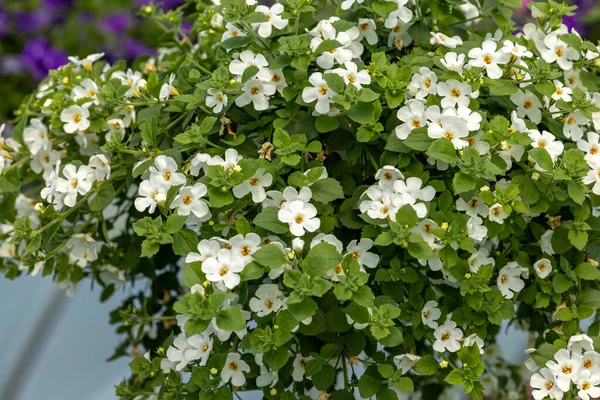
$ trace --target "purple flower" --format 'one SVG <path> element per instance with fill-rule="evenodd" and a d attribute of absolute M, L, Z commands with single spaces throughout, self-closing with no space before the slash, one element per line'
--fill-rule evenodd
<path fill-rule="evenodd" d="M 22 63 L 37 80 L 41 79 L 45 77 L 50 69 L 55 69 L 65 64 L 68 62 L 66 54 L 62 50 L 52 47 L 51 43 L 46 39 L 42 38 L 30 39 L 25 45 L 21 57 Z"/>
<path fill-rule="evenodd" d="M 1 38 L 7 33 L 8 29 L 9 18 L 7 14 L 0 10 L 0 38 Z"/>
<path fill-rule="evenodd" d="M 122 34 L 130 28 L 133 22 L 132 17 L 127 13 L 115 13 L 110 15 L 103 19 L 100 23 L 100 28 L 104 33 L 109 34 L 113 34 L 118 35 Z"/>
<path fill-rule="evenodd" d="M 173 9 L 182 5 L 186 1 L 182 0 L 164 0 L 160 1 L 154 0 L 138 0 L 137 3 L 138 8 L 142 8 L 141 7 L 150 3 L 160 4 L 163 10 L 168 10 Z"/>
<path fill-rule="evenodd" d="M 49 7 L 52 7 L 71 6 L 73 2 L 73 0 L 44 0 L 44 4 Z"/>
<path fill-rule="evenodd" d="M 44 10 L 36 10 L 38 11 L 20 13 L 16 16 L 17 26 L 19 32 L 34 32 L 42 30 L 46 26 L 52 21 L 52 13 Z"/>

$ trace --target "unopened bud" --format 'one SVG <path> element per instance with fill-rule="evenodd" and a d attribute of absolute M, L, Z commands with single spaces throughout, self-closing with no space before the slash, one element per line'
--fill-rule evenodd
<path fill-rule="evenodd" d="M 537 172 L 533 172 L 531 176 L 531 179 L 535 181 L 539 180 L 539 173 Z"/>
<path fill-rule="evenodd" d="M 442 368 L 446 368 L 448 366 L 448 362 L 445 360 L 441 360 L 443 361 L 439 362 L 440 367 Z"/>
<path fill-rule="evenodd" d="M 218 371 L 217 369 L 213 367 L 213 368 L 210 369 L 210 371 L 211 375 L 215 375 L 219 372 Z"/>
<path fill-rule="evenodd" d="M 444 222 L 441 224 L 441 228 L 445 230 L 447 230 L 449 226 L 450 225 L 446 222 Z"/>
<path fill-rule="evenodd" d="M 467 279 L 469 279 L 473 276 L 469 273 L 466 273 L 464 277 Z"/>
<path fill-rule="evenodd" d="M 483 186 L 480 188 L 480 192 L 483 192 L 490 191 L 490 190 L 489 186 L 485 185 L 487 186 Z"/>
<path fill-rule="evenodd" d="M 292 240 L 292 246 L 293 250 L 297 253 L 301 253 L 303 250 L 304 244 L 305 244 L 303 240 L 299 238 L 296 238 Z"/>

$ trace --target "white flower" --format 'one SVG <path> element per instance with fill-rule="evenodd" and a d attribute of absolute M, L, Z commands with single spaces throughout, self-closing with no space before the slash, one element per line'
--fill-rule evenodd
<path fill-rule="evenodd" d="M 288 223 L 290 227 L 290 232 L 295 236 L 303 236 L 306 231 L 313 232 L 317 230 L 320 226 L 320 220 L 316 218 L 317 212 L 316 208 L 312 204 L 304 202 L 300 200 L 295 200 L 291 202 L 286 202 L 278 212 L 278 217 L 281 222 Z"/>
<path fill-rule="evenodd" d="M 263 284 L 256 290 L 255 297 L 251 298 L 249 302 L 249 306 L 252 311 L 256 313 L 258 317 L 263 317 L 273 312 L 277 312 L 281 307 L 283 294 L 279 289 L 277 284 Z"/>
<path fill-rule="evenodd" d="M 419 74 L 415 74 L 412 76 L 410 84 L 408 86 L 408 90 L 413 94 L 415 98 L 420 99 L 424 99 L 430 94 L 437 94 L 437 82 L 438 78 L 436 74 L 426 67 L 421 67 L 419 70 Z"/>
<path fill-rule="evenodd" d="M 483 220 L 478 216 L 474 216 L 468 220 L 467 225 L 468 236 L 472 239 L 480 242 L 485 240 L 487 236 L 488 230 L 483 224 Z"/>
<path fill-rule="evenodd" d="M 519 89 L 515 94 L 510 95 L 510 99 L 517 107 L 517 115 L 522 118 L 527 116 L 530 120 L 536 124 L 539 124 L 541 121 L 542 115 L 541 111 L 542 105 L 540 101 L 535 94 L 529 91 L 524 92 Z"/>
<path fill-rule="evenodd" d="M 361 4 L 365 1 L 363 0 L 344 0 L 341 4 L 342 11 L 343 10 L 347 10 L 351 8 L 354 4 L 355 2 L 359 4 Z"/>
<path fill-rule="evenodd" d="M 510 262 L 500 269 L 499 274 L 497 280 L 497 285 L 503 296 L 505 298 L 509 299 L 513 298 L 514 294 L 520 292 L 524 287 L 524 281 L 520 279 L 521 274 L 522 272 L 520 266 L 515 262 Z"/>
<path fill-rule="evenodd" d="M 456 209 L 459 211 L 465 211 L 466 214 L 472 217 L 474 217 L 478 215 L 483 216 L 487 216 L 489 210 L 483 199 L 476 196 L 470 199 L 469 202 L 465 202 L 461 197 L 456 202 Z"/>
<path fill-rule="evenodd" d="M 481 250 L 476 253 L 471 255 L 468 260 L 470 271 L 473 273 L 477 273 L 482 265 L 490 265 L 495 266 L 495 260 L 487 255 L 489 253 L 484 250 Z"/>
<path fill-rule="evenodd" d="M 256 23 L 252 24 L 253 28 L 258 28 L 258 32 L 259 36 L 263 38 L 267 38 L 271 36 L 272 32 L 272 28 L 274 27 L 280 30 L 285 28 L 288 24 L 289 21 L 281 18 L 284 8 L 282 4 L 276 3 L 271 8 L 261 5 L 257 6 L 254 12 L 263 13 L 267 18 L 267 22 Z"/>
<path fill-rule="evenodd" d="M 92 100 L 91 104 L 98 105 L 99 103 L 98 98 L 97 100 L 98 87 L 95 82 L 88 78 L 82 80 L 79 86 L 74 87 L 72 91 L 72 96 L 73 100 L 79 100 L 85 98 L 93 99 Z M 89 106 L 87 102 L 85 107 Z"/>
<path fill-rule="evenodd" d="M 482 116 L 477 112 L 472 110 L 467 107 L 460 106 L 457 108 L 452 108 L 454 107 L 444 109 L 442 115 L 448 115 L 455 116 L 459 118 L 466 124 L 469 131 L 478 131 L 480 128 L 480 124 L 482 120 Z"/>
<path fill-rule="evenodd" d="M 378 265 L 380 257 L 377 254 L 367 251 L 373 247 L 373 242 L 371 239 L 363 238 L 357 244 L 357 240 L 353 240 L 348 244 L 347 249 L 348 253 L 352 254 L 353 258 L 357 260 L 360 265 L 369 268 L 374 268 Z"/>
<path fill-rule="evenodd" d="M 580 376 L 577 382 L 578 391 L 578 395 L 582 400 L 597 399 L 600 395 L 600 387 L 597 386 L 600 384 L 600 376 L 596 375 L 591 375 L 589 371 L 583 371 Z"/>
<path fill-rule="evenodd" d="M 102 181 L 106 179 L 110 179 L 111 174 L 111 170 L 108 159 L 105 155 L 101 154 L 97 154 L 91 157 L 90 157 L 88 165 L 92 171 L 93 180 Z"/>
<path fill-rule="evenodd" d="M 198 176 L 201 170 L 206 174 L 208 169 L 209 163 L 211 159 L 211 155 L 204 153 L 197 153 L 194 157 L 190 163 L 190 174 L 194 176 Z"/>
<path fill-rule="evenodd" d="M 535 400 L 541 400 L 550 397 L 551 399 L 560 400 L 563 398 L 563 391 L 556 385 L 556 381 L 554 376 L 552 372 L 547 368 L 542 368 L 539 372 L 533 375 L 530 382 L 531 387 L 535 389 L 532 393 Z"/>
<path fill-rule="evenodd" d="M 443 108 L 459 106 L 468 107 L 470 100 L 468 96 L 472 94 L 472 89 L 468 83 L 464 82 L 459 82 L 453 79 L 444 82 L 440 82 L 437 86 L 439 96 L 443 97 L 441 104 Z"/>
<path fill-rule="evenodd" d="M 593 183 L 595 183 L 591 191 L 595 194 L 600 195 L 600 161 L 593 160 L 590 164 L 591 169 L 583 179 L 582 182 L 587 185 Z"/>
<path fill-rule="evenodd" d="M 458 328 L 456 323 L 448 319 L 444 324 L 445 325 L 440 326 L 435 330 L 434 335 L 436 339 L 433 344 L 433 348 L 435 351 L 442 352 L 446 351 L 454 352 L 458 351 L 461 347 L 459 342 L 463 337 L 463 332 Z"/>
<path fill-rule="evenodd" d="M 263 111 L 269 108 L 269 97 L 276 93 L 276 85 L 272 82 L 266 82 L 256 79 L 252 79 L 245 83 L 242 89 L 242 94 L 236 98 L 235 103 L 238 107 L 243 107 L 251 103 L 256 111 Z"/>
<path fill-rule="evenodd" d="M 231 23 L 227 23 L 225 27 L 227 29 L 226 30 L 223 34 L 221 40 L 222 42 L 230 38 L 235 37 L 241 37 L 246 36 L 245 32 L 242 31 L 237 27 Z"/>
<path fill-rule="evenodd" d="M 149 168 L 151 175 L 155 180 L 156 185 L 166 190 L 172 186 L 175 186 L 185 184 L 186 180 L 185 175 L 177 172 L 178 166 L 176 162 L 173 158 L 163 155 L 159 155 L 155 160 L 154 165 Z"/>
<path fill-rule="evenodd" d="M 30 122 L 30 125 L 25 128 L 23 132 L 23 140 L 25 144 L 28 148 L 32 155 L 36 155 L 40 150 L 47 150 L 51 147 L 48 135 L 48 131 L 47 127 L 43 124 L 41 120 L 37 118 L 33 118 Z"/>
<path fill-rule="evenodd" d="M 109 131 L 105 135 L 105 139 L 107 142 L 112 140 L 114 135 L 116 140 L 120 141 L 123 139 L 125 131 L 125 125 L 122 119 L 114 118 L 107 121 L 109 127 Z"/>
<path fill-rule="evenodd" d="M 271 174 L 265 173 L 263 168 L 259 168 L 252 177 L 240 184 L 233 187 L 232 191 L 236 198 L 242 198 L 251 192 L 252 196 L 252 201 L 256 203 L 262 203 L 266 198 L 266 193 L 264 188 L 269 186 L 272 184 L 273 178 Z"/>
<path fill-rule="evenodd" d="M 412 38 L 408 32 L 408 30 L 414 23 L 406 23 L 400 22 L 393 27 L 392 27 L 390 32 L 388 38 L 387 46 L 391 48 L 394 47 L 398 49 L 401 49 L 408 46 L 412 43 Z"/>
<path fill-rule="evenodd" d="M 567 349 L 559 349 L 554 356 L 555 361 L 548 361 L 546 365 L 555 376 L 557 386 L 563 391 L 568 391 L 570 388 L 571 381 L 575 383 L 578 381 L 582 366 L 583 363 L 582 356 L 578 354 L 571 354 Z"/>
<path fill-rule="evenodd" d="M 448 115 L 441 117 L 441 125 L 430 125 L 428 129 L 428 136 L 434 139 L 443 138 L 449 139 L 457 150 L 458 150 L 468 146 L 470 144 L 462 138 L 468 137 L 469 133 L 468 126 L 458 117 Z"/>
<path fill-rule="evenodd" d="M 239 156 L 237 151 L 234 149 L 227 149 L 225 152 L 225 159 L 219 156 L 215 156 L 211 158 L 208 162 L 209 166 L 219 165 L 231 172 L 237 168 L 238 162 L 242 160 L 242 156 Z"/>
<path fill-rule="evenodd" d="M 476 334 L 472 334 L 464 339 L 463 346 L 466 347 L 470 347 L 474 345 L 475 345 L 479 348 L 480 354 L 484 355 L 484 349 L 483 351 L 484 345 L 484 341 Z"/>
<path fill-rule="evenodd" d="M 472 59 L 468 62 L 472 66 L 485 68 L 487 74 L 490 79 L 498 79 L 502 77 L 503 71 L 499 65 L 508 63 L 510 60 L 510 55 L 500 50 L 497 50 L 497 43 L 493 40 L 485 40 L 483 43 L 481 48 L 474 48 L 469 51 L 468 56 Z"/>
<path fill-rule="evenodd" d="M 587 132 L 587 141 L 584 139 L 579 139 L 577 142 L 577 147 L 582 151 L 586 153 L 585 160 L 589 162 L 593 160 L 600 160 L 600 135 L 595 132 Z"/>
<path fill-rule="evenodd" d="M 423 324 L 433 329 L 437 329 L 439 325 L 437 321 L 441 317 L 441 312 L 439 308 L 437 302 L 432 300 L 433 301 L 429 301 L 425 304 L 421 313 L 421 319 Z"/>
<path fill-rule="evenodd" d="M 538 276 L 543 279 L 545 278 L 551 273 L 552 269 L 551 261 L 545 258 L 542 258 L 534 263 L 533 267 Z"/>
<path fill-rule="evenodd" d="M 395 128 L 395 133 L 398 138 L 402 140 L 407 139 L 411 131 L 418 128 L 427 126 L 427 117 L 425 111 L 425 106 L 421 101 L 411 100 L 404 106 L 399 109 L 397 113 L 397 118 L 404 123 Z"/>
<path fill-rule="evenodd" d="M 371 19 L 363 18 L 358 18 L 358 26 L 360 33 L 358 40 L 361 41 L 364 37 L 370 45 L 375 45 L 378 41 L 378 37 L 376 31 L 376 26 L 375 22 Z M 347 2 L 353 0 L 346 0 L 341 4 L 343 9 L 343 4 Z M 361 2 L 364 0 L 360 0 L 360 4 Z"/>
<path fill-rule="evenodd" d="M 340 253 L 342 253 L 343 249 L 343 244 L 335 235 L 331 234 L 328 234 L 320 233 L 314 237 L 310 244 L 310 248 L 314 247 L 315 246 L 320 243 L 327 243 L 332 245 L 336 247 L 336 250 Z"/>
<path fill-rule="evenodd" d="M 213 349 L 213 340 L 206 332 L 202 332 L 204 333 L 194 335 L 187 338 L 187 341 L 190 346 L 195 349 L 187 353 L 186 356 L 190 361 L 198 360 L 200 366 L 204 366 L 207 364 L 210 354 Z"/>
<path fill-rule="evenodd" d="M 90 114 L 88 109 L 80 106 L 73 105 L 68 108 L 63 110 L 60 116 L 60 120 L 65 123 L 63 128 L 66 133 L 73 133 L 77 131 L 84 131 L 89 128 L 90 124 L 89 118 Z"/>
<path fill-rule="evenodd" d="M 407 372 L 411 370 L 414 365 L 420 358 L 419 356 L 413 354 L 405 353 L 407 354 L 402 354 L 394 356 L 393 359 L 394 363 L 398 366 L 402 373 L 402 374 L 406 374 Z"/>
<path fill-rule="evenodd" d="M 161 101 L 165 101 L 169 99 L 171 95 L 172 96 L 176 96 L 180 94 L 179 93 L 177 89 L 173 86 L 173 83 L 176 77 L 175 74 L 171 73 L 169 77 L 168 82 L 165 82 L 161 87 L 159 94 L 159 98 Z"/>
<path fill-rule="evenodd" d="M 556 137 L 549 132 L 545 131 L 541 133 L 536 130 L 529 130 L 529 136 L 532 141 L 531 146 L 534 147 L 544 148 L 550 155 L 553 161 L 556 161 L 559 156 L 562 155 L 564 148 L 564 144 L 560 140 L 556 140 Z"/>
<path fill-rule="evenodd" d="M 90 172 L 88 167 L 83 165 L 77 170 L 75 166 L 71 164 L 67 164 L 62 171 L 66 179 L 59 178 L 56 188 L 58 192 L 65 194 L 64 200 L 64 204 L 70 207 L 74 206 L 77 198 L 77 194 L 84 195 L 88 193 L 91 190 L 93 181 L 89 178 Z"/>
<path fill-rule="evenodd" d="M 238 254 L 243 260 L 245 265 L 253 261 L 252 256 L 251 256 L 259 247 L 261 243 L 261 237 L 254 233 L 249 233 L 244 237 L 243 235 L 239 234 L 229 239 L 229 243 L 231 250 L 234 254 Z"/>
<path fill-rule="evenodd" d="M 563 133 L 565 137 L 574 141 L 578 141 L 582 138 L 584 133 L 581 127 L 583 125 L 588 125 L 588 119 L 583 114 L 578 111 L 574 111 L 564 116 Z"/>
<path fill-rule="evenodd" d="M 375 178 L 379 180 L 379 185 L 384 186 L 393 186 L 394 182 L 399 179 L 404 179 L 404 175 L 396 168 L 392 166 L 385 166 L 380 169 L 376 172 Z"/>
<path fill-rule="evenodd" d="M 432 37 L 430 40 L 430 44 L 435 45 L 440 45 L 449 48 L 455 48 L 459 46 L 462 46 L 463 42 L 459 36 L 449 37 L 442 33 L 437 33 L 431 32 Z"/>
<path fill-rule="evenodd" d="M 583 86 L 580 75 L 581 71 L 581 70 L 574 69 L 571 69 L 564 71 L 564 81 L 567 87 L 573 89 L 577 87 L 582 88 Z"/>
<path fill-rule="evenodd" d="M 371 82 L 371 78 L 368 72 L 365 70 L 358 71 L 357 65 L 353 61 L 349 61 L 344 63 L 345 69 L 339 68 L 331 71 L 330 73 L 336 73 L 341 76 L 345 80 L 346 85 L 351 84 L 360 89 L 362 88 L 362 85 L 369 85 Z"/>
<path fill-rule="evenodd" d="M 583 354 L 582 361 L 583 371 L 581 372 L 588 370 L 592 375 L 596 376 L 600 376 L 600 354 L 594 351 L 587 351 Z"/>
<path fill-rule="evenodd" d="M 265 57 L 261 54 L 255 54 L 249 50 L 243 50 L 239 55 L 239 59 L 232 61 L 229 66 L 229 70 L 232 74 L 236 75 L 237 80 L 241 81 L 244 71 L 251 66 L 255 66 L 259 68 L 259 71 L 264 68 L 268 67 L 268 62 Z"/>
<path fill-rule="evenodd" d="M 314 87 L 304 87 L 302 94 L 302 100 L 307 103 L 311 103 L 316 100 L 315 110 L 321 114 L 325 114 L 329 112 L 330 106 L 330 98 L 336 94 L 334 91 L 329 88 L 327 83 L 324 79 L 322 73 L 316 72 L 309 77 L 309 81 Z"/>
<path fill-rule="evenodd" d="M 515 44 L 515 43 L 509 40 L 504 40 L 502 49 L 501 49 L 504 53 L 512 55 L 515 59 L 533 57 L 533 53 L 526 48 L 526 47 L 519 44 Z"/>
<path fill-rule="evenodd" d="M 541 49 L 540 50 L 541 55 L 544 60 L 549 63 L 556 61 L 561 69 L 566 70 L 572 69 L 573 65 L 573 61 L 579 60 L 580 56 L 577 50 L 568 46 L 567 44 L 558 38 L 559 32 L 552 32 L 545 37 L 543 41 L 545 48 Z"/>
<path fill-rule="evenodd" d="M 336 64 L 343 64 L 346 62 L 350 61 L 354 58 L 359 57 L 363 50 L 363 46 L 358 42 L 354 42 L 360 35 L 358 28 L 354 27 L 347 31 L 338 33 L 337 36 L 330 39 L 335 39 L 342 46 L 324 52 L 317 57 L 316 62 L 318 66 L 324 69 L 331 69 Z M 316 37 L 311 40 L 310 47 L 311 51 L 315 51 L 324 40 L 320 37 Z"/>
<path fill-rule="evenodd" d="M 293 362 L 293 366 L 292 377 L 295 382 L 299 382 L 303 381 L 305 373 L 305 369 L 307 364 L 313 358 L 309 356 L 307 357 L 302 356 L 302 354 L 297 354 Z"/>
<path fill-rule="evenodd" d="M 202 264 L 202 270 L 206 275 L 208 281 L 222 283 L 229 289 L 235 288 L 240 282 L 240 278 L 238 274 L 244 269 L 244 263 L 242 258 L 236 255 L 231 251 L 227 249 L 220 249 L 216 257 L 208 257 Z"/>
<path fill-rule="evenodd" d="M 555 91 L 552 95 L 551 98 L 554 100 L 562 100 L 566 102 L 571 102 L 572 98 L 571 96 L 572 92 L 571 88 L 565 86 L 561 81 L 555 80 L 553 82 L 555 87 Z"/>
<path fill-rule="evenodd" d="M 465 59 L 465 54 L 458 54 L 454 52 L 448 52 L 440 61 L 442 65 L 450 71 L 454 71 L 461 74 Z"/>
<path fill-rule="evenodd" d="M 580 354 L 584 352 L 590 352 L 594 350 L 594 344 L 593 339 L 588 336 L 584 334 L 579 334 L 577 335 L 573 335 L 569 340 L 567 347 L 567 349 L 571 351 L 576 354 Z M 589 368 L 588 366 L 584 368 Z"/>
<path fill-rule="evenodd" d="M 185 186 L 181 188 L 178 194 L 174 197 L 170 207 L 173 209 L 177 208 L 177 214 L 185 216 L 190 215 L 191 212 L 197 217 L 201 219 L 211 214 L 206 201 L 200 198 L 207 194 L 207 187 L 202 183 L 197 183 L 193 186 Z"/>
<path fill-rule="evenodd" d="M 493 204 L 489 209 L 488 217 L 490 221 L 502 224 L 504 220 L 508 217 L 508 215 L 504 210 L 501 204 L 497 203 Z"/>
<path fill-rule="evenodd" d="M 250 372 L 250 368 L 248 364 L 241 359 L 241 355 L 238 353 L 229 353 L 226 359 L 225 363 L 221 372 L 220 377 L 223 382 L 228 383 L 231 381 L 231 384 L 235 386 L 243 386 L 246 381 L 244 374 Z"/>
<path fill-rule="evenodd" d="M 143 212 L 147 209 L 150 214 L 154 213 L 158 204 L 166 201 L 166 190 L 164 186 L 158 185 L 155 177 L 147 180 L 142 181 L 139 187 L 138 192 L 139 197 L 136 198 L 134 202 L 135 207 L 139 212 Z"/>
<path fill-rule="evenodd" d="M 406 6 L 409 0 L 391 0 L 391 2 L 397 3 L 398 8 L 390 13 L 384 23 L 386 28 L 391 29 L 399 23 L 409 23 L 413 17 L 413 13 L 411 9 Z"/>
<path fill-rule="evenodd" d="M 92 69 L 93 63 L 99 60 L 103 57 L 104 57 L 104 53 L 96 53 L 88 55 L 81 60 L 77 57 L 68 57 L 68 60 L 76 66 L 80 66 L 87 70 L 87 71 L 91 71 Z"/>
<path fill-rule="evenodd" d="M 30 166 L 32 171 L 36 173 L 42 173 L 42 177 L 45 179 L 49 178 L 54 168 L 54 165 L 59 161 L 62 156 L 61 151 L 54 150 L 50 148 L 41 150 L 31 159 Z"/>
<path fill-rule="evenodd" d="M 85 267 L 88 261 L 92 262 L 98 259 L 98 251 L 99 245 L 91 236 L 91 234 L 85 234 L 80 233 L 76 234 L 73 234 L 66 244 L 66 248 L 70 250 L 69 255 L 75 259 L 77 264 L 81 267 Z"/>
<path fill-rule="evenodd" d="M 199 262 L 203 262 L 210 257 L 217 257 L 219 250 L 221 249 L 218 241 L 213 239 L 209 240 L 203 239 L 205 240 L 201 240 L 197 247 L 199 253 L 191 252 L 186 256 L 185 263 Z"/>

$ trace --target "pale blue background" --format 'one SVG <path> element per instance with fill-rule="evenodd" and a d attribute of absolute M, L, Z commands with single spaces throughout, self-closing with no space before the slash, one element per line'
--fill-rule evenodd
<path fill-rule="evenodd" d="M 99 303 L 99 290 L 92 292 L 88 281 L 81 282 L 73 299 L 66 298 L 54 285 L 50 278 L 23 276 L 14 281 L 9 281 L 0 276 L 0 400 L 115 400 L 114 386 L 129 375 L 128 358 L 123 358 L 110 362 L 105 361 L 112 353 L 119 340 L 109 322 L 109 312 L 117 306 L 126 293 L 120 291 L 105 303 Z M 521 362 L 524 358 L 523 353 L 527 343 L 527 333 L 517 332 L 512 329 L 498 339 L 506 358 L 513 362 Z M 245 395 L 246 400 L 260 399 L 261 395 Z M 50 324 L 40 329 L 39 325 L 43 323 L 45 316 Z"/>

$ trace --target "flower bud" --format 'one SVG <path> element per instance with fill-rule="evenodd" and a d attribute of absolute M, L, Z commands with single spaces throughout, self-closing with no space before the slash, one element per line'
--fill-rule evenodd
<path fill-rule="evenodd" d="M 295 253 L 301 253 L 305 244 L 303 240 L 299 238 L 296 238 L 292 240 L 292 247 Z"/>

